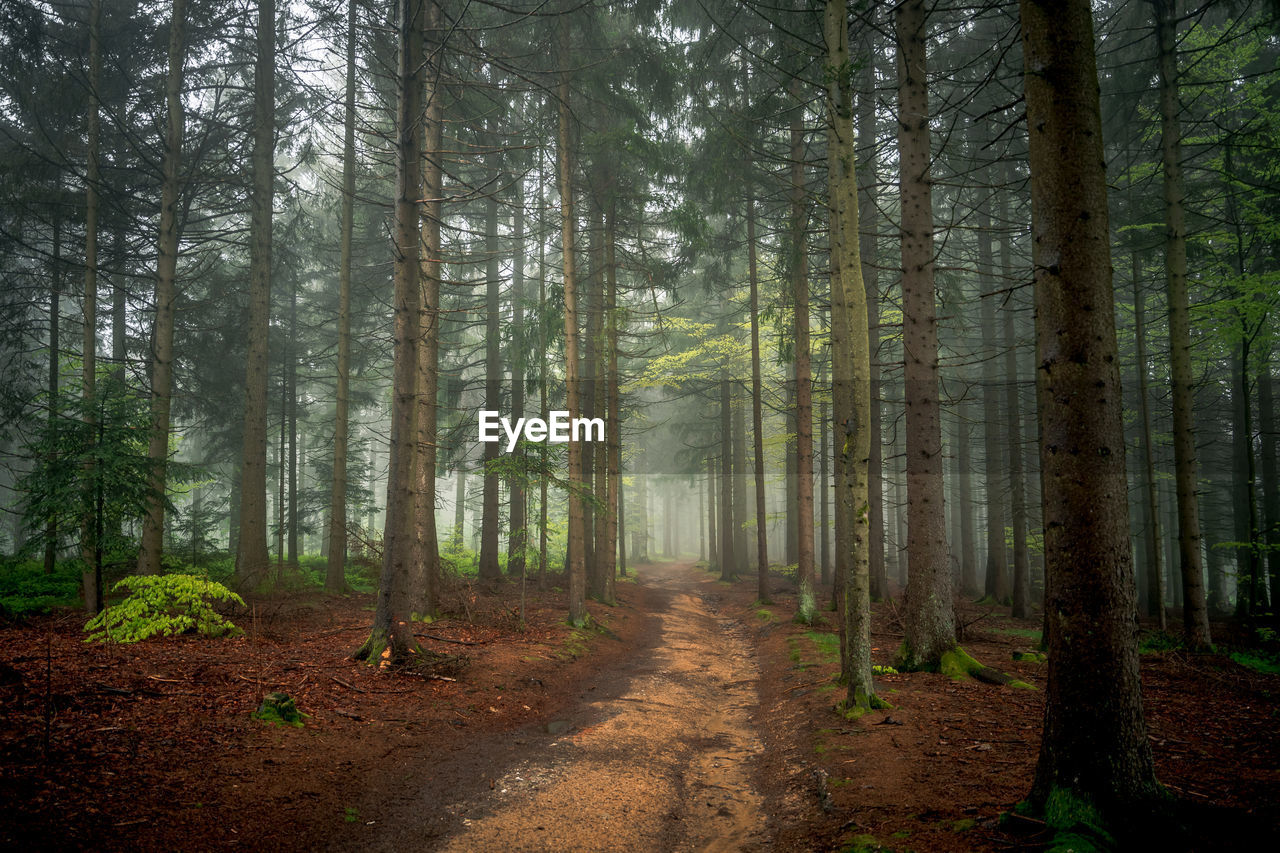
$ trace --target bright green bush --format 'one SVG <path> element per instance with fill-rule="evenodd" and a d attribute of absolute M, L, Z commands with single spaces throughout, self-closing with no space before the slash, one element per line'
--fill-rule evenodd
<path fill-rule="evenodd" d="M 244 605 L 242 598 L 221 584 L 189 574 L 170 574 L 155 576 L 130 576 L 115 585 L 114 590 L 128 589 L 131 593 L 124 600 L 93 617 L 84 627 L 90 641 L 126 643 L 136 642 L 158 634 L 170 635 L 196 631 L 211 638 L 242 633 L 237 627 L 213 609 L 211 601 L 231 601 Z"/>

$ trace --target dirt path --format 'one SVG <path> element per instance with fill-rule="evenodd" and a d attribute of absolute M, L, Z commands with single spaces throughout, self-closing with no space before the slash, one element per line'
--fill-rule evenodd
<path fill-rule="evenodd" d="M 762 799 L 753 782 L 753 765 L 763 747 L 752 717 L 758 711 L 756 665 L 734 621 L 716 618 L 716 585 L 702 572 L 683 566 L 647 567 L 643 576 L 656 634 L 621 668 L 586 691 L 582 702 L 544 728 L 518 733 L 514 751 L 486 790 L 468 793 L 450 802 L 410 801 L 380 822 L 382 828 L 365 836 L 363 849 L 403 849 L 410 840 L 436 837 L 430 848 L 447 851 L 538 851 L 607 850 L 746 851 L 767 849 Z M 449 828 L 442 839 L 440 817 L 441 810 Z"/>

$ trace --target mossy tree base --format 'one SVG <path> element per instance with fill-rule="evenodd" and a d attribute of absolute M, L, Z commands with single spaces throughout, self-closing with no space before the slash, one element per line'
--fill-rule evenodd
<path fill-rule="evenodd" d="M 868 713 L 878 710 L 892 710 L 893 706 L 874 693 L 868 693 L 859 687 L 853 692 L 853 696 L 847 698 L 835 706 L 835 711 L 845 719 L 851 721 L 856 720 Z"/>
<path fill-rule="evenodd" d="M 904 644 L 896 656 L 896 666 L 899 671 L 932 671 L 939 672 L 957 681 L 963 681 L 971 678 L 991 684 L 1026 689 L 1036 689 L 1033 685 L 1001 671 L 983 664 L 971 656 L 960 646 L 955 646 L 941 655 L 936 664 L 915 659 Z"/>

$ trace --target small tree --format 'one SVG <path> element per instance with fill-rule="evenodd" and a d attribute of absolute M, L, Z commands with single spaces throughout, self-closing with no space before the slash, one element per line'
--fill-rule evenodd
<path fill-rule="evenodd" d="M 16 485 L 22 496 L 23 522 L 30 535 L 25 549 L 42 550 L 48 543 L 46 530 L 78 531 L 93 545 L 84 553 L 92 559 L 85 567 L 84 590 L 86 607 L 95 613 L 102 609 L 102 569 L 106 558 L 133 550 L 135 543 L 123 534 L 125 523 L 143 518 L 154 499 L 162 502 L 167 512 L 175 511 L 166 494 L 155 494 L 152 484 L 155 464 L 148 454 L 150 415 L 148 400 L 108 371 L 98 375 L 96 393 L 92 398 L 68 396 L 57 418 L 40 424 L 25 449 L 36 464 Z M 197 471 L 189 465 L 169 463 L 169 483 L 194 481 Z M 89 519 L 91 530 L 81 530 L 81 520 Z"/>

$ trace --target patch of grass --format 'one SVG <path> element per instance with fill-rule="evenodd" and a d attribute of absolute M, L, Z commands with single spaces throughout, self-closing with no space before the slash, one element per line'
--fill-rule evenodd
<path fill-rule="evenodd" d="M 1276 656 L 1262 652 L 1236 651 L 1230 653 L 1230 658 L 1241 666 L 1264 674 L 1275 675 L 1280 675 L 1280 661 Z"/>
<path fill-rule="evenodd" d="M 347 806 L 344 810 L 344 822 L 351 823 L 359 822 L 359 813 L 357 808 L 353 806 Z"/>
<path fill-rule="evenodd" d="M 1184 641 L 1180 636 L 1164 632 L 1157 631 L 1148 633 L 1141 637 L 1139 644 L 1139 650 L 1140 654 L 1157 653 L 1181 649 L 1185 647 Z"/>
<path fill-rule="evenodd" d="M 951 826 L 952 831 L 958 833 L 967 831 L 972 829 L 978 824 L 975 818 L 963 818 L 954 821 Z"/>
<path fill-rule="evenodd" d="M 767 622 L 771 622 L 775 621 L 775 617 L 772 611 L 763 607 L 761 607 L 756 610 L 756 616 L 762 621 Z"/>
<path fill-rule="evenodd" d="M 817 648 L 822 662 L 830 664 L 839 662 L 840 646 L 839 637 L 833 633 L 814 631 L 809 631 L 805 634 Z"/>
<path fill-rule="evenodd" d="M 871 834 L 864 833 L 851 836 L 845 840 L 844 844 L 840 849 L 842 853 L 877 853 L 888 849 L 879 843 L 875 836 Z"/>

